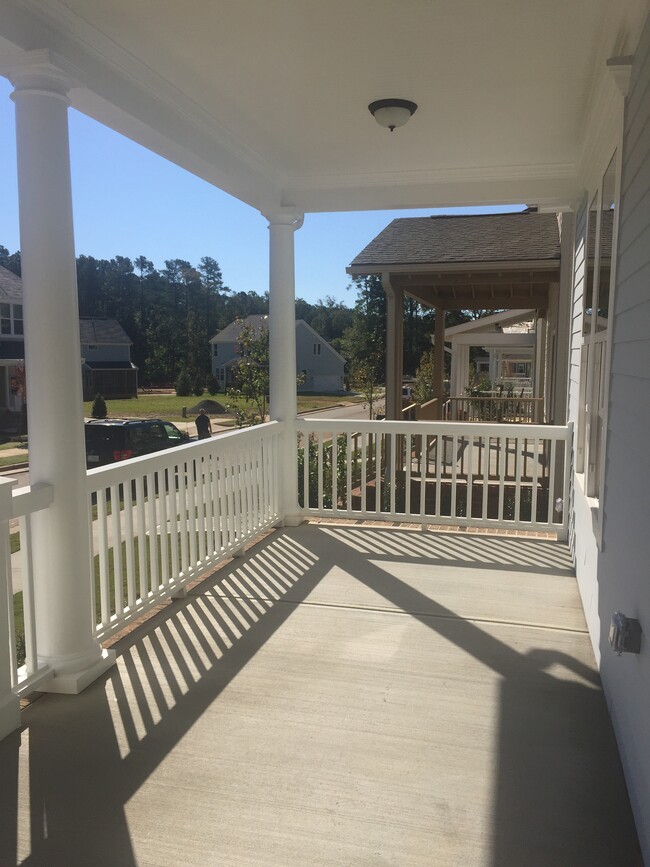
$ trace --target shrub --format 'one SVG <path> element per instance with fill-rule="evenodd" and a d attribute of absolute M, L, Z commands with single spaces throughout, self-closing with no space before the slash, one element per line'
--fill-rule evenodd
<path fill-rule="evenodd" d="M 97 393 L 92 404 L 91 413 L 92 418 L 99 419 L 103 419 L 107 417 L 107 408 L 105 400 L 101 394 Z"/>
<path fill-rule="evenodd" d="M 211 396 L 218 394 L 220 389 L 219 382 L 217 378 L 214 374 L 210 374 L 207 379 L 207 388 L 208 392 Z"/>
<path fill-rule="evenodd" d="M 192 390 L 192 386 L 189 374 L 186 370 L 182 370 L 179 374 L 175 386 L 176 396 L 190 396 Z"/>
<path fill-rule="evenodd" d="M 204 384 L 202 375 L 198 375 L 193 379 L 192 390 L 193 395 L 198 396 L 202 396 L 204 392 Z"/>

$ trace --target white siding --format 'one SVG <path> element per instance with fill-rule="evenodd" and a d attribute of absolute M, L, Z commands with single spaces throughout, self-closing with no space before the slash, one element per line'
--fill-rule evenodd
<path fill-rule="evenodd" d="M 650 507 L 650 229 L 650 24 L 648 20 L 635 57 L 631 88 L 626 107 L 623 157 L 617 275 L 614 310 L 607 448 L 603 509 L 603 550 L 599 557 L 597 579 L 592 581 L 592 596 L 596 599 L 602 625 L 597 639 L 602 649 L 601 672 L 613 719 L 645 860 L 650 865 Z M 641 655 L 614 656 L 607 645 L 607 629 L 612 612 L 617 609 L 640 619 L 644 633 Z"/>

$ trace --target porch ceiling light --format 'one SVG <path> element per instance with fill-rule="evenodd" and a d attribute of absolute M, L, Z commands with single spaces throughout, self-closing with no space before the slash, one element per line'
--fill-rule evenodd
<path fill-rule="evenodd" d="M 391 132 L 397 127 L 404 125 L 415 112 L 417 109 L 417 104 L 411 101 L 393 98 L 395 99 L 384 99 L 375 101 L 369 104 L 368 109 L 379 125 L 388 128 Z"/>

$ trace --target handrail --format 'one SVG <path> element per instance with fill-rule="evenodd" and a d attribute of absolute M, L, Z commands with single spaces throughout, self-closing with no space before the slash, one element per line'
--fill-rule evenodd
<path fill-rule="evenodd" d="M 89 505 L 93 511 L 91 547 L 93 559 L 97 636 L 101 641 L 168 596 L 182 594 L 186 585 L 225 558 L 239 555 L 248 541 L 279 520 L 279 444 L 286 427 L 280 422 L 272 422 L 186 444 L 158 453 L 90 470 L 87 474 Z"/>
<path fill-rule="evenodd" d="M 351 421 L 320 419 L 298 419 L 298 441 L 299 500 L 304 515 L 330 515 L 415 522 L 552 531 L 565 539 L 568 527 L 568 496 L 571 426 L 466 423 L 460 422 Z"/>

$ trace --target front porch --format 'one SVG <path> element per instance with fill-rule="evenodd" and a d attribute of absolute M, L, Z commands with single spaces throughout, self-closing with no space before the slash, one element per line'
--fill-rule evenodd
<path fill-rule="evenodd" d="M 0 862 L 58 865 L 304 865 L 308 864 L 473 865 L 632 865 L 641 863 L 622 773 L 567 550 L 562 543 L 483 530 L 421 532 L 411 527 L 329 522 L 276 531 L 190 588 L 187 598 L 163 604 L 148 621 L 115 643 L 118 664 L 78 696 L 44 695 L 23 712 L 23 728 L 0 743 L 1 807 Z"/>

